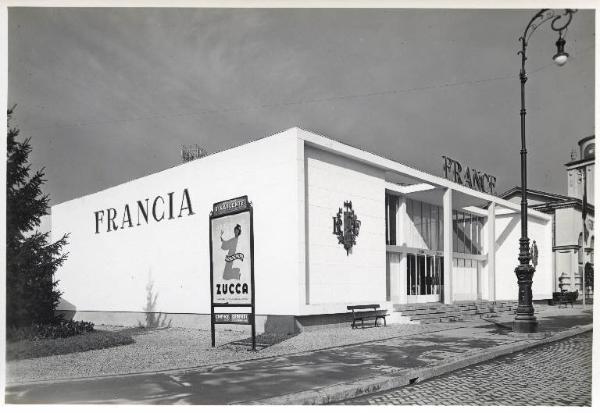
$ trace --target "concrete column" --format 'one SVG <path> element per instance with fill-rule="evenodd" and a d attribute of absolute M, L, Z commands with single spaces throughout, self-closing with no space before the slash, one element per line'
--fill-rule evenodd
<path fill-rule="evenodd" d="M 401 273 L 401 253 L 388 253 L 388 259 L 390 275 L 390 301 L 394 304 L 398 304 L 402 303 L 402 294 Z"/>
<path fill-rule="evenodd" d="M 488 206 L 487 231 L 487 254 L 488 260 L 487 264 L 488 268 L 488 273 L 489 301 L 496 301 L 496 293 L 495 260 L 496 247 L 495 240 L 496 242 L 495 219 L 495 211 L 496 205 L 494 201 Z"/>
<path fill-rule="evenodd" d="M 407 281 L 406 282 L 407 270 L 407 254 L 401 252 L 400 256 L 399 269 L 399 289 L 400 293 L 399 298 L 400 298 L 399 303 L 402 304 L 407 304 L 408 300 Z"/>
<path fill-rule="evenodd" d="M 452 289 L 453 265 L 453 213 L 452 190 L 449 188 L 445 190 L 443 197 L 443 242 L 444 264 L 444 279 L 443 300 L 444 304 L 452 304 L 453 300 Z"/>
<path fill-rule="evenodd" d="M 407 302 L 406 281 L 406 254 L 402 253 L 391 253 L 390 268 L 391 300 L 394 304 L 404 304 Z M 406 245 L 406 236 L 404 231 L 405 225 L 404 219 L 406 212 L 406 202 L 405 197 L 399 197 L 399 201 L 396 210 L 396 245 Z"/>
<path fill-rule="evenodd" d="M 405 225 L 404 219 L 406 214 L 406 200 L 403 196 L 399 198 L 399 202 L 397 206 L 396 213 L 396 245 L 406 245 L 406 235 L 404 231 Z"/>

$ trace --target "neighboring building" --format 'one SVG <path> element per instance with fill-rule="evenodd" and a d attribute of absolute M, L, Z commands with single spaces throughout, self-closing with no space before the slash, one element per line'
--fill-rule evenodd
<path fill-rule="evenodd" d="M 376 303 L 393 312 L 390 321 L 400 322 L 404 319 L 397 310 L 410 303 L 453 303 L 461 301 L 515 301 L 519 292 L 514 269 L 518 264 L 520 205 L 333 140 L 296 128 L 270 136 L 52 207 L 52 234 L 70 233 L 67 261 L 57 272 L 64 301 L 58 309 L 69 310 L 77 317 L 100 323 L 138 324 L 148 312 L 159 312 L 173 324 L 207 328 L 211 311 L 211 266 L 225 268 L 231 277 L 240 276 L 248 251 L 238 254 L 242 245 L 253 244 L 255 283 L 254 290 L 258 330 L 294 330 L 299 320 L 315 322 L 331 314 L 347 313 L 346 305 Z M 528 231 L 539 247 L 539 260 L 533 288 L 533 299 L 551 299 L 553 290 L 552 221 L 549 215 L 530 209 Z M 254 232 L 252 241 L 241 241 L 239 225 L 214 229 L 210 239 L 209 215 L 215 203 L 245 195 L 252 204 Z M 351 228 L 358 232 L 354 245 L 347 249 L 340 243 L 347 239 L 334 233 Z M 352 210 L 359 222 L 348 225 L 342 210 Z M 211 264 L 209 249 L 216 244 L 229 253 L 220 252 Z M 481 189 L 485 175 L 472 175 Z M 486 210 L 475 205 L 489 204 Z"/>
<path fill-rule="evenodd" d="M 595 136 L 589 136 L 579 141 L 579 155 L 572 154 L 572 161 L 566 164 L 568 191 L 568 196 L 528 189 L 528 205 L 533 209 L 551 215 L 553 220 L 552 242 L 554 254 L 554 290 L 559 291 L 563 289 L 571 291 L 578 291 L 581 297 L 583 285 L 583 275 L 587 268 L 593 271 L 594 257 L 594 192 L 595 164 Z M 518 186 L 499 196 L 513 202 L 520 202 L 521 196 L 521 190 Z M 586 200 L 585 212 L 582 208 L 584 196 Z M 590 297 L 592 292 L 588 284 L 587 292 Z"/>

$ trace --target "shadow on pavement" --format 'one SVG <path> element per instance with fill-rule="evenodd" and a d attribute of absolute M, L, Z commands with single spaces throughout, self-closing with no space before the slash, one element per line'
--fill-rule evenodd
<path fill-rule="evenodd" d="M 262 350 L 264 349 L 285 341 L 294 337 L 298 334 L 282 334 L 264 333 L 256 336 L 256 350 Z M 250 350 L 252 347 L 252 339 L 253 338 L 249 337 L 244 339 L 233 341 L 220 346 L 218 347 L 225 348 L 230 348 L 235 349 L 246 348 Z"/>
<path fill-rule="evenodd" d="M 593 320 L 592 312 L 587 310 L 582 314 L 570 314 L 551 316 L 547 316 L 540 320 L 539 321 L 539 331 L 555 331 L 567 329 L 574 326 L 590 324 Z"/>
<path fill-rule="evenodd" d="M 591 310 L 586 310 L 581 314 L 573 314 L 569 313 L 554 315 L 547 315 L 542 317 L 538 317 L 538 332 L 553 332 L 565 330 L 575 326 L 580 326 L 592 323 L 593 319 L 593 315 Z M 486 333 L 497 335 L 507 335 L 512 333 L 512 320 L 496 321 L 488 319 L 484 319 L 491 324 L 474 327 L 478 329 L 486 330 Z"/>

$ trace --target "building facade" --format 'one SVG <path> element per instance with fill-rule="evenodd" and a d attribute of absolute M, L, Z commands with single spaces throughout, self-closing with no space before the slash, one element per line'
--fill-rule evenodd
<path fill-rule="evenodd" d="M 159 313 L 173 325 L 207 327 L 211 310 L 209 214 L 216 202 L 246 195 L 253 206 L 255 297 L 258 330 L 294 330 L 297 319 L 346 313 L 346 305 L 376 303 L 393 312 L 395 304 L 439 302 L 516 300 L 518 289 L 514 270 L 518 263 L 520 205 L 301 129 L 292 129 L 52 207 L 52 236 L 70 232 L 69 258 L 56 274 L 64 297 L 59 308 L 79 318 L 102 323 L 139 324 L 148 313 Z M 533 299 L 550 299 L 553 291 L 552 220 L 548 214 L 529 210 L 530 237 L 538 242 L 539 256 L 533 288 Z M 350 225 L 356 236 L 348 237 L 347 213 L 357 218 Z M 222 233 L 222 240 L 235 236 Z"/>
<path fill-rule="evenodd" d="M 594 258 L 594 224 L 595 216 L 594 209 L 595 155 L 595 136 L 589 136 L 578 141 L 578 151 L 573 153 L 571 161 L 565 164 L 567 180 L 567 196 L 563 195 L 528 189 L 528 203 L 531 208 L 552 216 L 552 243 L 554 266 L 554 291 L 577 291 L 580 298 L 583 293 L 583 278 L 586 271 L 593 274 Z M 521 191 L 519 187 L 515 187 L 499 196 L 513 202 L 519 202 L 521 198 Z M 588 281 L 586 288 L 586 297 L 593 297 L 593 288 Z"/>

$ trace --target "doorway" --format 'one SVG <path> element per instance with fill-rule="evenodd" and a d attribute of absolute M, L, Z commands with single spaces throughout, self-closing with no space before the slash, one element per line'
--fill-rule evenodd
<path fill-rule="evenodd" d="M 415 254 L 409 253 L 406 257 L 407 267 L 406 276 L 407 290 L 407 303 L 415 303 L 438 302 L 441 300 L 443 281 L 443 275 L 444 271 L 443 266 L 443 256 L 432 253 L 423 253 Z"/>

